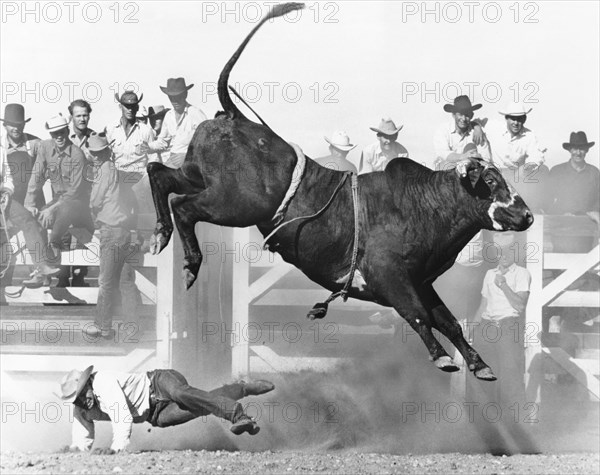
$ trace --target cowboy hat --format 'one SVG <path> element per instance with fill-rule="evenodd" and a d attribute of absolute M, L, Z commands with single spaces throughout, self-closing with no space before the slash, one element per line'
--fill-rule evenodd
<path fill-rule="evenodd" d="M 468 96 L 464 95 L 455 97 L 453 104 L 445 104 L 443 107 L 444 111 L 451 113 L 468 113 L 473 112 L 481 108 L 483 104 L 478 104 L 472 105 L 472 104 Z"/>
<path fill-rule="evenodd" d="M 80 395 L 93 371 L 93 365 L 87 368 L 82 372 L 75 369 L 71 371 L 62 378 L 60 384 L 60 394 L 57 394 L 60 399 L 73 402 Z"/>
<path fill-rule="evenodd" d="M 166 113 L 170 110 L 170 108 L 166 108 L 162 105 L 157 105 L 155 106 L 150 106 L 149 109 L 149 115 L 148 113 L 149 118 L 157 118 L 164 117 Z"/>
<path fill-rule="evenodd" d="M 334 131 L 331 136 L 331 139 L 325 136 L 324 137 L 325 141 L 327 142 L 332 146 L 342 151 L 349 151 L 356 147 L 356 145 L 351 144 L 348 136 L 345 131 Z"/>
<path fill-rule="evenodd" d="M 578 132 L 571 132 L 569 142 L 563 143 L 562 145 L 565 150 L 569 150 L 573 147 L 586 148 L 591 148 L 596 142 L 588 142 L 585 132 L 580 131 Z"/>
<path fill-rule="evenodd" d="M 176 96 L 181 94 L 192 88 L 194 84 L 187 86 L 184 78 L 181 77 L 177 78 L 168 78 L 166 87 L 160 86 L 161 91 L 167 95 L 172 96 Z"/>
<path fill-rule="evenodd" d="M 515 102 L 513 101 L 508 103 L 505 107 L 503 111 L 499 111 L 500 114 L 506 116 L 521 116 L 529 114 L 533 108 L 526 109 L 525 105 L 521 102 Z"/>
<path fill-rule="evenodd" d="M 45 128 L 50 132 L 55 132 L 64 128 L 68 127 L 69 120 L 60 113 L 58 115 L 51 118 L 45 123 Z"/>
<path fill-rule="evenodd" d="M 385 135 L 393 135 L 399 132 L 403 128 L 402 124 L 400 127 L 396 127 L 395 123 L 393 122 L 391 118 L 382 118 L 378 127 L 370 127 L 371 130 Z"/>
<path fill-rule="evenodd" d="M 91 134 L 87 142 L 89 151 L 97 153 L 109 147 L 113 144 L 115 140 L 114 140 L 109 143 L 107 139 L 105 134 L 99 134 L 95 133 Z"/>
<path fill-rule="evenodd" d="M 2 121 L 8 124 L 22 125 L 32 120 L 29 118 L 25 120 L 24 107 L 20 104 L 7 104 L 5 107 L 4 118 L 0 119 Z"/>
<path fill-rule="evenodd" d="M 120 98 L 116 92 L 114 97 L 116 101 L 123 105 L 134 105 L 140 103 L 143 97 L 143 94 L 140 95 L 139 98 L 135 92 L 131 90 L 128 90 L 123 93 Z"/>

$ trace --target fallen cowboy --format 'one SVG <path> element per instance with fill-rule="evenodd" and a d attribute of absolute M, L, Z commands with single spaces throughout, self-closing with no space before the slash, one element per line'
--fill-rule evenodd
<path fill-rule="evenodd" d="M 61 379 L 59 397 L 74 404 L 74 414 L 71 445 L 61 448 L 63 452 L 91 451 L 95 436 L 95 421 L 108 421 L 112 422 L 113 436 L 110 448 L 95 448 L 92 453 L 112 455 L 123 450 L 129 445 L 133 423 L 147 422 L 156 427 L 167 427 L 181 424 L 202 416 L 212 414 L 232 422 L 230 429 L 236 436 L 245 433 L 256 435 L 260 429 L 256 422 L 246 414 L 238 401 L 244 397 L 264 394 L 273 390 L 274 386 L 271 382 L 263 380 L 248 382 L 241 381 L 220 387 L 209 392 L 190 386 L 183 374 L 171 369 L 158 369 L 144 373 L 124 373 L 94 370 L 92 365 L 83 371 L 73 370 Z"/>

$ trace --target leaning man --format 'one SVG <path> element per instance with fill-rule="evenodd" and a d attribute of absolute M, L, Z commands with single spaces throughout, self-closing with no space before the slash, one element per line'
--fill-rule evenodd
<path fill-rule="evenodd" d="M 274 384 L 261 380 L 249 383 L 240 382 L 224 386 L 209 392 L 190 386 L 183 374 L 171 369 L 159 369 L 145 373 L 127 373 L 103 371 L 95 371 L 91 365 L 83 371 L 73 370 L 63 377 L 60 386 L 61 399 L 71 401 L 75 404 L 71 446 L 62 449 L 68 451 L 90 451 L 95 440 L 95 421 L 111 421 L 113 430 L 111 448 L 94 448 L 94 453 L 110 455 L 122 451 L 129 445 L 133 423 L 149 422 L 154 427 L 167 427 L 182 424 L 198 417 L 212 414 L 232 422 L 231 431 L 237 435 L 247 432 L 251 435 L 257 434 L 260 429 L 254 420 L 246 414 L 238 400 L 247 396 L 264 394 L 274 389 Z"/>

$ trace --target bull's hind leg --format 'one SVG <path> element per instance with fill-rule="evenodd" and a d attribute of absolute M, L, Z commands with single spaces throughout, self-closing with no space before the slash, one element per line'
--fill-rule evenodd
<path fill-rule="evenodd" d="M 199 202 L 201 197 L 201 193 L 194 195 L 188 195 L 175 197 L 171 201 L 172 208 L 176 225 L 182 242 L 184 253 L 184 261 L 182 275 L 186 290 L 190 288 L 196 280 L 203 258 L 195 232 L 195 224 L 199 221 L 204 221 L 207 217 L 202 212 Z"/>
<path fill-rule="evenodd" d="M 434 320 L 434 326 L 445 336 L 446 336 L 462 355 L 470 369 L 478 379 L 492 381 L 497 380 L 490 367 L 485 363 L 477 352 L 464 338 L 461 327 L 454 316 L 446 306 L 431 285 L 427 284 L 422 288 L 420 293 L 422 301 Z"/>

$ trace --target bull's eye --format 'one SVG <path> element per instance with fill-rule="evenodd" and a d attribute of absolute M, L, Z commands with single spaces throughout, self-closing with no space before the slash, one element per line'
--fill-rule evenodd
<path fill-rule="evenodd" d="M 493 188 L 495 187 L 497 183 L 496 180 L 490 177 L 484 179 L 485 183 L 491 188 Z"/>

